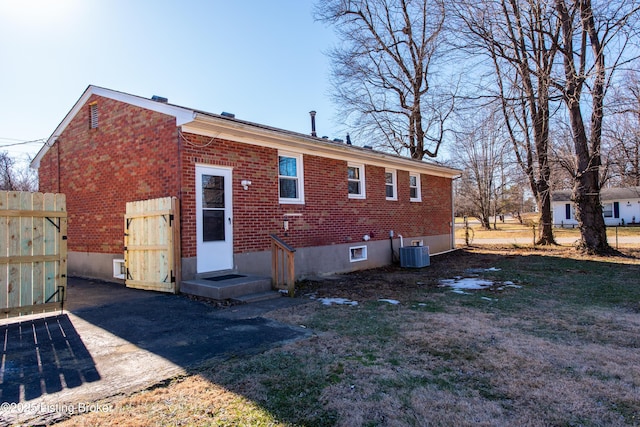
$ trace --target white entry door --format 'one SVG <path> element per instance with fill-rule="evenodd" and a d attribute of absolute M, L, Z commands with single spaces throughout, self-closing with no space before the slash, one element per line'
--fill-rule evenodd
<path fill-rule="evenodd" d="M 217 168 L 204 166 L 196 166 L 196 208 L 197 254 L 197 273 L 233 269 L 233 264 L 232 185 L 232 169 Z"/>

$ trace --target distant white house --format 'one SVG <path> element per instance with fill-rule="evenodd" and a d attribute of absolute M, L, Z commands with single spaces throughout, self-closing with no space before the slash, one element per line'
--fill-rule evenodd
<path fill-rule="evenodd" d="M 601 201 L 603 208 L 603 214 L 606 225 L 611 226 L 635 224 L 640 224 L 640 186 L 635 187 L 619 188 L 605 188 L 601 189 Z M 575 203 L 571 200 L 572 190 L 559 190 L 552 193 L 552 200 L 553 222 L 555 227 L 571 227 L 578 224 L 575 217 Z"/>

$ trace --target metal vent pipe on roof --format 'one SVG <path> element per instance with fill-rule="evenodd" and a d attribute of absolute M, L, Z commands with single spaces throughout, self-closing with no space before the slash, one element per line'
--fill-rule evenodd
<path fill-rule="evenodd" d="M 316 125 L 315 121 L 316 111 L 310 111 L 309 113 L 311 117 L 311 136 L 316 137 L 317 137 L 316 129 Z"/>

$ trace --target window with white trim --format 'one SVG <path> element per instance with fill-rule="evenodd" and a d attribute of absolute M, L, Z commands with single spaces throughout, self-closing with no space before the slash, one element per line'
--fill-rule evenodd
<path fill-rule="evenodd" d="M 410 201 L 415 202 L 421 202 L 421 182 L 419 173 L 410 173 L 409 176 L 410 184 L 409 182 L 410 192 Z"/>
<path fill-rule="evenodd" d="M 396 171 L 391 169 L 385 169 L 385 190 L 386 200 L 397 200 Z"/>
<path fill-rule="evenodd" d="M 301 154 L 285 152 L 279 152 L 278 159 L 279 195 L 279 199 L 280 203 L 304 204 L 303 162 Z"/>
<path fill-rule="evenodd" d="M 355 247 L 351 247 L 349 248 L 350 254 L 350 262 L 354 262 L 367 260 L 367 246 L 359 246 Z"/>
<path fill-rule="evenodd" d="M 348 177 L 348 194 L 349 198 L 363 199 L 366 198 L 365 186 L 365 182 L 364 165 L 358 164 L 349 163 L 347 167 Z"/>
<path fill-rule="evenodd" d="M 602 203 L 603 215 L 606 218 L 613 218 L 613 203 L 604 203 L 603 205 Z"/>

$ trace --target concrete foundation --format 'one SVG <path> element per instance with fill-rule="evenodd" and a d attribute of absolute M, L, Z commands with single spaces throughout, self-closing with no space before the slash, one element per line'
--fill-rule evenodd
<path fill-rule="evenodd" d="M 68 276 L 87 278 L 98 279 L 118 283 L 124 283 L 124 280 L 115 278 L 113 274 L 113 259 L 124 259 L 124 254 L 110 254 L 98 253 L 76 252 L 68 252 L 67 261 Z"/>
<path fill-rule="evenodd" d="M 368 241 L 362 241 L 343 244 L 301 248 L 296 248 L 295 259 L 295 269 L 296 279 L 314 276 L 348 272 L 379 267 L 391 264 L 393 260 L 397 261 L 399 256 L 400 238 L 393 238 L 393 259 L 390 240 Z M 113 260 L 123 258 L 123 254 L 109 254 L 68 252 L 68 274 L 72 276 L 98 279 L 120 283 L 125 281 L 113 277 Z M 235 270 L 244 274 L 269 277 L 271 273 L 271 251 L 261 251 L 234 255 L 234 262 Z M 410 246 L 413 240 L 421 240 L 425 246 L 429 246 L 431 254 L 447 251 L 453 249 L 450 234 L 435 236 L 408 237 L 403 239 L 404 246 Z M 196 257 L 182 258 L 182 280 L 188 280 L 196 278 Z M 366 259 L 354 260 L 350 259 L 351 248 L 366 247 Z"/>

